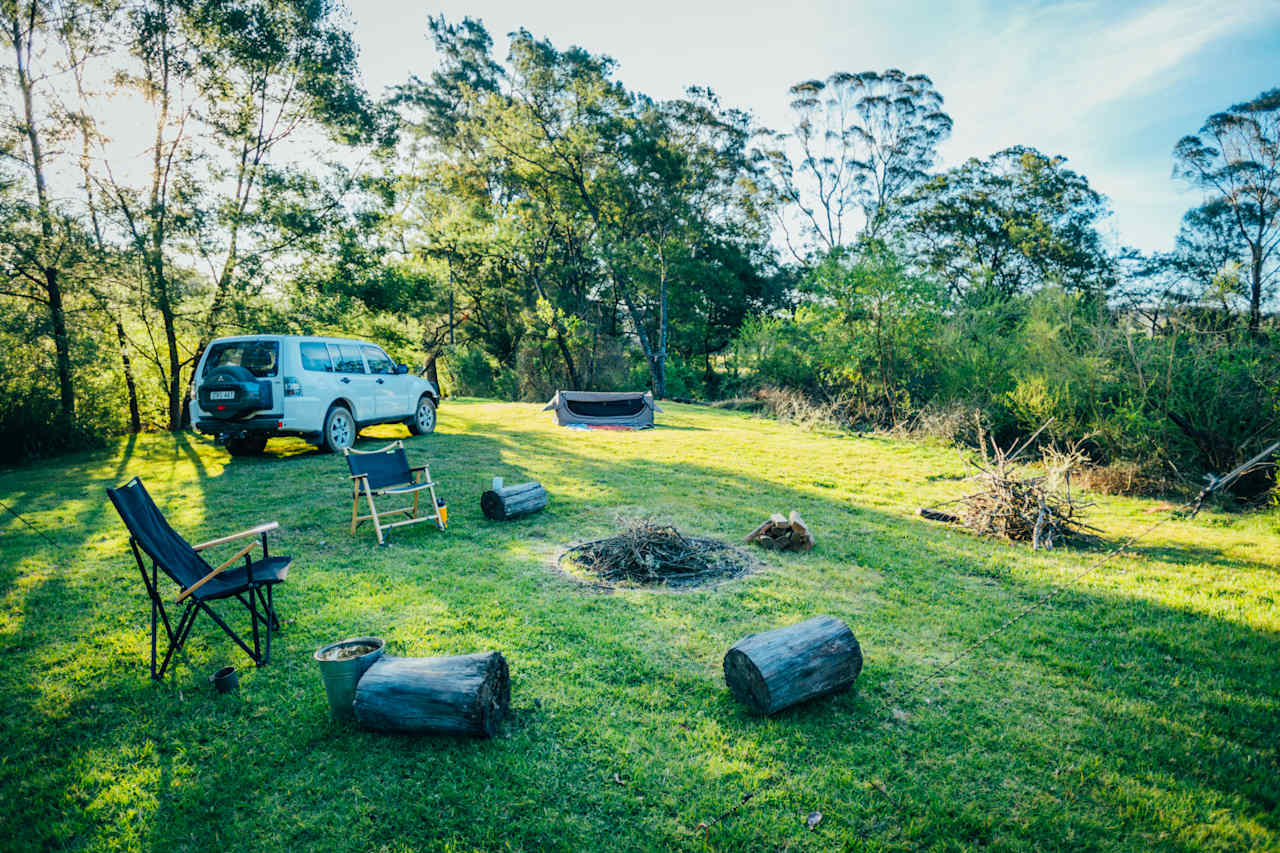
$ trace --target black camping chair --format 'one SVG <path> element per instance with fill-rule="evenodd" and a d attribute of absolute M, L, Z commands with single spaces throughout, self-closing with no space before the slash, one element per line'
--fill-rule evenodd
<path fill-rule="evenodd" d="M 384 544 L 384 531 L 396 527 L 434 520 L 441 531 L 446 527 L 445 517 L 438 503 L 428 465 L 410 466 L 402 442 L 398 440 L 378 450 L 370 451 L 343 450 L 351 473 L 353 504 L 351 532 L 355 533 L 359 525 L 368 519 L 373 521 L 379 544 Z M 379 511 L 375 504 L 375 497 L 413 494 L 413 505 L 406 507 Z M 428 490 L 430 494 L 430 513 L 419 515 L 419 491 Z M 369 515 L 358 515 L 360 497 L 366 498 L 370 511 Z M 381 516 L 403 514 L 409 518 L 391 523 L 383 522 Z"/>
<path fill-rule="evenodd" d="M 151 600 L 151 678 L 161 680 L 173 655 L 182 650 L 198 613 L 203 610 L 261 667 L 269 661 L 271 630 L 281 630 L 274 609 L 272 588 L 286 579 L 292 558 L 268 555 L 267 533 L 280 525 L 272 522 L 193 546 L 171 528 L 140 480 L 136 477 L 123 486 L 105 490 L 131 534 L 130 544 Z M 252 650 L 209 605 L 211 601 L 234 598 L 250 612 L 253 644 Z M 252 540 L 215 569 L 199 554 L 206 549 L 260 535 L 261 559 L 251 560 L 250 551 L 260 543 Z M 162 571 L 181 587 L 175 603 L 185 605 L 175 628 L 172 624 L 159 591 L 158 571 Z M 163 660 L 157 670 L 157 632 L 162 622 L 169 642 Z M 259 622 L 266 626 L 265 649 L 259 645 Z M 142 555 L 149 557 L 152 563 L 149 576 Z M 231 568 L 242 557 L 245 564 Z"/>

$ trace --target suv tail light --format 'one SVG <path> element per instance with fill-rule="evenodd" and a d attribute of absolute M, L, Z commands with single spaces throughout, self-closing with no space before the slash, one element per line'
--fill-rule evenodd
<path fill-rule="evenodd" d="M 284 389 L 284 396 L 288 397 L 293 396 L 302 396 L 302 386 L 298 378 L 289 376 L 285 376 L 283 381 Z"/>

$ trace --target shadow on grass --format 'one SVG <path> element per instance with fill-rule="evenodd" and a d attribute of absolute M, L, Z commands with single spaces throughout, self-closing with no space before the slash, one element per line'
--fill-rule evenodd
<path fill-rule="evenodd" d="M 209 695 L 203 669 L 237 651 L 205 618 L 192 645 L 194 662 L 154 689 L 145 677 L 146 597 L 130 561 L 133 584 L 109 582 L 111 571 L 44 578 L 13 595 L 22 620 L 0 643 L 15 663 L 0 677 L 10 710 L 0 725 L 6 743 L 22 742 L 3 765 L 3 832 L 38 846 L 107 845 L 134 822 L 142 847 L 293 845 L 355 849 L 466 839 L 471 846 L 566 849 L 619 846 L 648 837 L 654 847 L 696 846 L 696 820 L 713 817 L 771 775 L 797 772 L 800 782 L 723 828 L 728 847 L 789 837 L 773 816 L 813 806 L 853 826 L 885 818 L 887 804 L 865 782 L 881 778 L 894 792 L 913 847 L 957 842 L 1049 847 L 1072 835 L 1087 847 L 1115 843 L 1112 809 L 1126 786 L 1166 788 L 1166 799 L 1193 798 L 1204 808 L 1230 807 L 1275 834 L 1276 634 L 1120 595 L 1065 592 L 912 699 L 897 721 L 885 699 L 1050 589 L 1016 574 L 975 578 L 992 552 L 1043 565 L 1053 558 L 958 534 L 949 538 L 923 523 L 714 466 L 621 458 L 596 445 L 567 446 L 557 436 L 487 425 L 484 430 L 409 442 L 410 457 L 428 456 L 437 479 L 466 498 L 451 502 L 451 533 L 397 537 L 391 549 L 374 550 L 371 537 L 348 537 L 345 468 L 340 459 L 303 454 L 287 467 L 291 487 L 259 482 L 271 459 L 230 467 L 222 477 L 196 475 L 206 519 L 254 503 L 286 513 L 296 570 L 278 600 L 287 624 L 268 668 L 248 674 L 236 704 Z M 428 628 L 399 637 L 404 654 L 434 654 L 497 647 L 511 660 L 516 717 L 503 738 L 491 743 L 379 736 L 331 723 L 308 655 L 321 638 L 351 634 L 355 623 L 386 634 L 419 622 Z M 797 508 L 820 532 L 819 550 L 808 556 L 763 554 L 766 570 L 714 589 L 671 597 L 631 591 L 608 597 L 583 595 L 544 565 L 547 550 L 610 525 L 614 506 L 685 506 L 689 530 L 728 537 L 752 524 L 769 504 Z M 750 717 L 722 688 L 719 657 L 738 637 L 826 612 L 847 620 L 862 643 L 868 664 L 854 691 L 789 710 L 771 721 Z M 526 521 L 493 526 L 480 517 L 477 486 L 494 475 L 540 479 L 552 490 L 552 507 Z M 151 771 L 119 802 L 102 775 L 142 744 L 152 744 L 136 762 Z M 1039 808 L 1024 793 L 1054 786 L 1067 788 L 1083 806 Z M 1170 829 L 1158 810 L 1126 816 L 1133 840 Z M 75 525 L 86 539 L 110 522 L 94 514 Z M 589 494 L 556 494 L 556 482 L 588 482 Z M 1089 765 L 1089 775 L 1047 782 L 1074 765 Z M 28 819 L 42 801 L 56 812 L 48 819 Z"/>

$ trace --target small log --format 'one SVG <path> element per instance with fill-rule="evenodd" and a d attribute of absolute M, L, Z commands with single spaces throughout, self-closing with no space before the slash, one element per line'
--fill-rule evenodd
<path fill-rule="evenodd" d="M 926 507 L 922 507 L 917 510 L 917 514 L 921 517 L 930 520 L 946 523 L 958 523 L 960 520 L 958 516 Z"/>
<path fill-rule="evenodd" d="M 510 696 L 508 667 L 502 655 L 496 651 L 449 657 L 419 658 L 398 658 L 384 655 L 368 669 L 357 684 L 353 706 L 357 720 L 364 727 L 380 731 L 410 733 L 437 733 L 492 737 L 509 708 Z"/>
<path fill-rule="evenodd" d="M 723 664 L 726 683 L 734 696 L 756 714 L 767 716 L 801 702 L 843 691 L 852 685 L 862 668 L 862 654 L 857 640 L 844 622 L 831 616 L 820 616 L 794 625 L 744 637 L 727 652 Z"/>
<path fill-rule="evenodd" d="M 537 481 L 502 487 L 501 489 L 485 491 L 481 497 L 481 508 L 486 517 L 492 520 L 508 520 L 524 515 L 539 511 L 546 507 L 548 499 L 545 489 Z"/>
<path fill-rule="evenodd" d="M 795 550 L 802 551 L 809 551 L 814 547 L 816 541 L 811 531 L 794 509 L 789 513 L 789 523 L 792 533 L 790 546 Z"/>

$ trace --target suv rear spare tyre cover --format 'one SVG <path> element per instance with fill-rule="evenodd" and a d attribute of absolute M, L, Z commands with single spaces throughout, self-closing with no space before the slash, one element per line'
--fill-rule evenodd
<path fill-rule="evenodd" d="M 199 405 L 214 419 L 233 420 L 253 412 L 272 408 L 272 388 L 269 380 L 259 380 L 246 368 L 235 365 L 225 365 L 214 368 L 204 377 L 198 392 Z"/>

